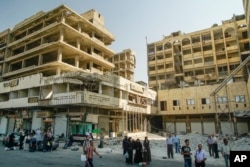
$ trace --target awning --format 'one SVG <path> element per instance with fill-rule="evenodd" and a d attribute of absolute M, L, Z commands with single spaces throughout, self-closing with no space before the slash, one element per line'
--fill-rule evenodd
<path fill-rule="evenodd" d="M 248 110 L 249 111 L 245 110 L 237 110 L 239 111 L 235 111 L 234 114 L 235 117 L 246 117 L 244 118 L 250 117 L 250 111 Z"/>

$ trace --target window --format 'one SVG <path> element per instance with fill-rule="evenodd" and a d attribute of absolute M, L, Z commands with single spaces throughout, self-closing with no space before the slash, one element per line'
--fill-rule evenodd
<path fill-rule="evenodd" d="M 237 103 L 241 103 L 245 102 L 245 96 L 243 95 L 237 95 L 239 96 L 235 96 L 235 102 Z"/>
<path fill-rule="evenodd" d="M 166 111 L 167 109 L 167 102 L 165 101 L 160 101 L 160 107 L 161 111 Z"/>
<path fill-rule="evenodd" d="M 187 104 L 188 105 L 194 105 L 195 103 L 194 99 L 188 99 L 186 100 Z"/>
<path fill-rule="evenodd" d="M 173 106 L 180 106 L 180 101 L 178 100 L 173 100 Z"/>
<path fill-rule="evenodd" d="M 201 101 L 202 104 L 210 104 L 210 99 L 208 98 L 202 98 Z"/>
<path fill-rule="evenodd" d="M 220 96 L 222 97 L 218 97 L 218 103 L 226 103 L 227 101 L 227 97 L 225 96 Z"/>

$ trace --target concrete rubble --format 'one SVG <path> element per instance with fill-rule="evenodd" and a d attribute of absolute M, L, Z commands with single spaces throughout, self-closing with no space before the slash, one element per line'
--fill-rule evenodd
<path fill-rule="evenodd" d="M 193 152 L 197 149 L 197 145 L 201 143 L 203 145 L 203 149 L 206 151 L 207 155 L 207 163 L 222 165 L 224 164 L 224 160 L 219 152 L 219 154 L 220 158 L 218 159 L 209 156 L 208 149 L 206 142 L 207 138 L 207 135 L 202 135 L 195 133 L 188 133 L 190 134 L 182 135 L 177 135 L 179 136 L 181 145 L 183 145 L 185 139 L 189 139 L 190 141 L 190 146 Z M 153 160 L 156 159 L 162 159 L 162 158 L 167 156 L 166 141 L 166 137 L 161 136 L 149 133 L 147 133 L 147 135 L 150 141 L 151 152 Z M 121 138 L 105 138 L 104 144 L 104 148 L 98 148 L 99 151 L 107 153 L 111 153 L 109 152 L 115 153 L 122 154 L 122 142 L 123 138 L 119 137 Z M 243 151 L 250 150 L 250 136 L 248 135 L 247 135 L 238 139 L 237 139 L 233 137 L 230 138 L 228 137 L 230 145 L 233 151 L 234 150 L 239 150 Z M 174 159 L 166 159 L 166 161 L 183 161 L 183 155 L 174 153 Z M 222 136 L 218 136 L 219 141 L 218 146 L 219 150 L 221 148 L 220 146 L 222 143 L 223 138 Z M 141 141 L 143 141 L 145 136 L 134 136 L 133 139 L 137 139 L 138 137 Z M 98 140 L 95 142 L 99 142 Z M 96 143 L 97 147 L 98 143 Z"/>

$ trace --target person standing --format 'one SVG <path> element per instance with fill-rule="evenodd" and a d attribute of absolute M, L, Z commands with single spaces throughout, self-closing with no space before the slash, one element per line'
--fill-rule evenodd
<path fill-rule="evenodd" d="M 207 158 L 206 153 L 202 148 L 202 144 L 198 144 L 198 148 L 195 152 L 195 156 L 194 154 L 195 160 L 195 167 L 205 167 L 205 162 Z"/>
<path fill-rule="evenodd" d="M 23 146 L 24 142 L 23 144 L 24 140 L 25 136 L 24 137 L 24 132 L 22 131 L 20 132 L 19 143 L 19 150 L 23 150 Z"/>
<path fill-rule="evenodd" d="M 175 134 L 176 135 L 172 138 L 174 138 L 175 152 L 176 153 L 180 153 L 179 147 L 180 141 L 179 137 Z"/>
<path fill-rule="evenodd" d="M 221 147 L 221 153 L 224 158 L 226 167 L 229 167 L 230 159 L 230 152 L 231 148 L 229 144 L 228 145 L 228 141 L 225 137 L 223 140 L 223 145 Z"/>
<path fill-rule="evenodd" d="M 139 138 L 138 137 L 134 144 L 135 153 L 134 158 L 134 163 L 139 164 L 141 161 L 142 163 L 142 144 Z"/>
<path fill-rule="evenodd" d="M 130 136 L 128 139 L 128 164 L 132 165 L 133 163 L 133 150 L 134 142 Z"/>
<path fill-rule="evenodd" d="M 206 141 L 208 148 L 210 156 L 214 156 L 213 142 L 213 140 L 211 136 L 212 135 L 208 135 L 207 141 Z"/>
<path fill-rule="evenodd" d="M 129 141 L 127 136 L 125 136 L 122 143 L 123 150 L 123 154 L 125 157 L 125 161 L 128 165 L 129 162 L 128 157 L 128 153 Z"/>
<path fill-rule="evenodd" d="M 150 145 L 150 141 L 149 141 L 147 136 L 146 136 L 143 142 L 144 151 L 143 149 L 144 153 L 143 151 L 143 157 L 144 163 L 145 161 L 148 165 L 151 161 L 151 154 Z"/>
<path fill-rule="evenodd" d="M 215 158 L 219 158 L 218 150 L 218 146 L 217 141 L 218 141 L 217 137 L 213 134 L 212 133 L 213 146 L 214 152 L 214 156 Z"/>
<path fill-rule="evenodd" d="M 169 159 L 170 157 L 171 155 L 171 158 L 174 158 L 173 153 L 173 149 L 174 139 L 170 133 L 169 132 L 167 139 L 166 138 L 167 146 L 167 154 Z"/>
<path fill-rule="evenodd" d="M 94 148 L 94 144 L 92 140 L 90 141 L 90 145 L 87 149 L 87 155 L 86 153 L 87 163 L 88 163 L 90 167 L 94 167 L 93 162 L 93 153 L 94 153 L 98 156 L 100 157 L 98 158 L 102 158 L 102 156 L 97 152 L 95 146 Z"/>
<path fill-rule="evenodd" d="M 192 167 L 192 161 L 191 154 L 192 156 L 191 149 L 189 146 L 189 139 L 185 139 L 185 144 L 186 145 L 182 146 L 181 151 L 182 156 L 183 154 L 184 160 L 184 167 Z"/>

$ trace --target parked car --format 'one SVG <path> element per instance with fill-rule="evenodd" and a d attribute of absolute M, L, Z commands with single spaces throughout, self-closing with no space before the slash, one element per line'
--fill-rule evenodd
<path fill-rule="evenodd" d="M 14 146 L 19 146 L 19 142 L 20 134 L 18 133 L 13 133 L 14 135 Z M 4 146 L 8 147 L 9 143 L 9 140 L 10 136 L 12 133 L 8 134 L 7 136 L 3 137 L 3 141 L 2 142 Z"/>

